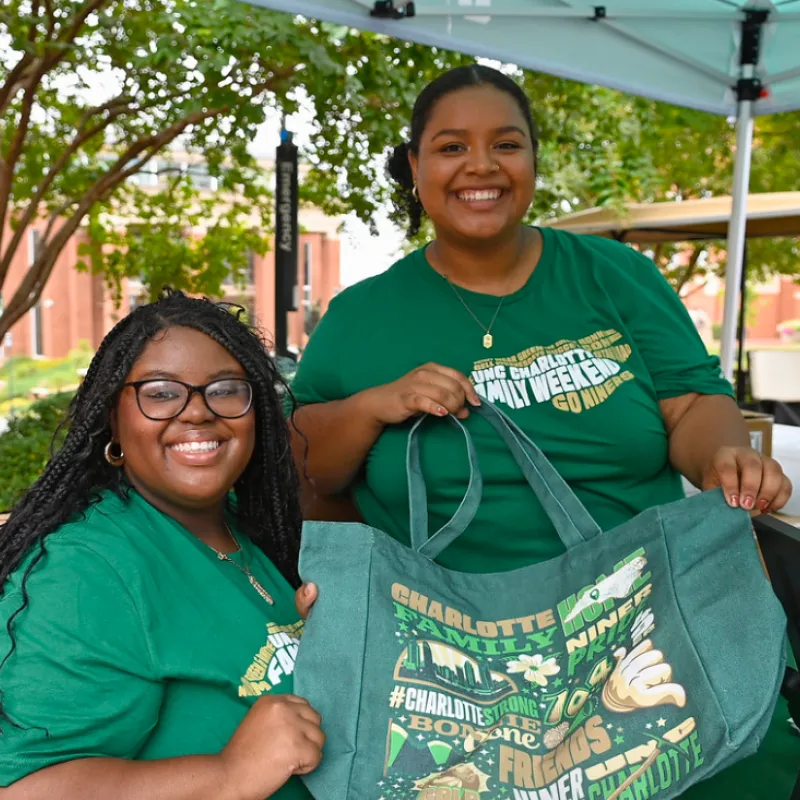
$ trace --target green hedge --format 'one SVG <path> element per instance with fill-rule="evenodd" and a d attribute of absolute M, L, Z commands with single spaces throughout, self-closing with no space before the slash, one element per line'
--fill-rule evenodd
<path fill-rule="evenodd" d="M 8 421 L 8 428 L 0 437 L 0 512 L 9 510 L 40 475 L 50 457 L 51 444 L 58 425 L 64 417 L 73 393 L 61 393 L 36 402 L 24 412 Z M 62 429 L 55 444 L 59 448 L 66 432 Z"/>

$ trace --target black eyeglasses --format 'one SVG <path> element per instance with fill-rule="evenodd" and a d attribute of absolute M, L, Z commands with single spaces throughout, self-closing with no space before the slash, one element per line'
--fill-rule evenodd
<path fill-rule="evenodd" d="M 195 393 L 199 393 L 210 411 L 217 416 L 226 419 L 233 419 L 241 417 L 248 413 L 252 405 L 253 391 L 251 383 L 244 379 L 222 379 L 198 386 L 175 380 L 152 379 L 127 383 L 123 387 L 133 387 L 136 393 L 137 403 L 142 414 L 151 420 L 162 421 L 174 418 L 182 413 Z"/>

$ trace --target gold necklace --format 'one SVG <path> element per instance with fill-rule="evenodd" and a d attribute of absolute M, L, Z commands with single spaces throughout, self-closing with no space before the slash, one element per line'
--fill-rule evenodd
<path fill-rule="evenodd" d="M 493 338 L 491 331 L 506 297 L 505 294 L 500 300 L 488 328 L 487 329 L 478 317 L 472 310 L 458 291 L 453 283 L 445 275 L 445 279 L 469 314 L 470 314 L 484 332 L 482 342 L 484 349 L 491 349 L 493 345 Z"/>
<path fill-rule="evenodd" d="M 508 294 L 504 294 L 500 300 L 489 325 L 487 328 L 470 307 L 456 287 L 447 275 L 442 275 L 464 307 L 484 332 L 482 340 L 482 344 L 485 349 L 491 349 L 493 345 L 493 336 L 491 331 Z M 523 232 L 515 261 L 515 264 L 520 259 L 526 243 L 526 237 Z"/>
<path fill-rule="evenodd" d="M 274 599 L 255 577 L 250 570 L 249 565 L 244 550 L 231 531 L 227 524 L 225 524 L 226 531 L 237 549 L 235 552 L 240 552 L 245 566 L 242 566 L 229 557 L 229 555 L 209 546 L 216 553 L 219 560 L 227 562 L 233 565 L 243 573 L 247 577 L 249 582 L 262 598 L 270 605 L 274 605 Z"/>

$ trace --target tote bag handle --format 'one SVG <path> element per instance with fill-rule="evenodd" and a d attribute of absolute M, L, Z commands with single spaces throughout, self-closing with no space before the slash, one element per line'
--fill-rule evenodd
<path fill-rule="evenodd" d="M 541 451 L 512 420 L 495 406 L 485 401 L 471 412 L 483 416 L 498 432 L 554 526 L 564 546 L 568 550 L 593 538 L 603 532 L 574 493 Z M 467 445 L 470 476 L 465 495 L 453 517 L 441 528 L 432 535 L 428 535 L 427 493 L 420 463 L 419 434 L 425 416 L 416 422 L 409 433 L 407 458 L 410 510 L 410 531 L 412 548 L 433 560 L 463 533 L 476 516 L 482 497 L 483 482 L 473 441 L 467 429 L 460 420 L 451 415 L 450 420 L 461 430 Z"/>

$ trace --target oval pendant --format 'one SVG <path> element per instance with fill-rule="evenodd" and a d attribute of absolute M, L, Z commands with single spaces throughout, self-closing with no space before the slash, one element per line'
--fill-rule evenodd
<path fill-rule="evenodd" d="M 483 347 L 486 349 L 490 349 L 493 345 L 493 338 L 490 333 L 486 333 L 483 339 Z"/>

